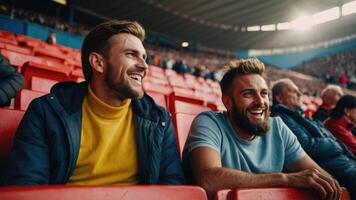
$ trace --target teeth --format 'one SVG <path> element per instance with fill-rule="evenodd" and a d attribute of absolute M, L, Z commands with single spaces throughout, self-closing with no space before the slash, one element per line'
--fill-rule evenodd
<path fill-rule="evenodd" d="M 262 114 L 263 112 L 263 110 L 252 110 L 254 111 L 250 111 L 250 113 L 255 114 Z"/>
<path fill-rule="evenodd" d="M 136 74 L 132 74 L 131 76 L 130 74 L 130 78 L 135 79 L 137 81 L 141 81 L 142 80 L 142 76 Z"/>

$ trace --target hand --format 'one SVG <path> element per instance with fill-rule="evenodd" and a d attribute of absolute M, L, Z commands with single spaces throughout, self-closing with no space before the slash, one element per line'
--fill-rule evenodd
<path fill-rule="evenodd" d="M 316 189 L 322 199 L 335 200 L 339 199 L 339 195 L 340 187 L 338 181 L 335 179 L 330 175 L 325 172 L 322 172 L 317 169 L 313 168 L 314 169 L 307 169 L 299 172 L 286 174 L 287 176 L 287 185 L 291 187 L 310 188 Z"/>

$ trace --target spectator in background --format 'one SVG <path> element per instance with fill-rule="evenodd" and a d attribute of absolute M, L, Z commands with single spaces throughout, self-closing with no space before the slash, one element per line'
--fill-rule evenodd
<path fill-rule="evenodd" d="M 173 70 L 180 74 L 184 74 L 188 72 L 189 70 L 188 66 L 186 65 L 184 60 L 178 60 L 173 66 Z"/>
<path fill-rule="evenodd" d="M 314 113 L 312 117 L 314 120 L 318 120 L 322 122 L 323 122 L 329 117 L 329 113 L 331 109 L 333 109 L 339 99 L 343 96 L 343 92 L 341 88 L 339 86 L 335 85 L 328 85 L 327 87 L 322 90 L 320 96 L 322 100 L 322 106 L 321 104 L 315 113 Z"/>
<path fill-rule="evenodd" d="M 147 73 L 146 52 L 142 44 L 145 33 L 143 28 L 137 22 L 120 20 L 113 20 L 101 24 L 94 28 L 84 39 L 82 50 L 82 63 L 84 76 L 86 81 L 81 83 L 69 82 L 61 82 L 52 87 L 51 93 L 31 102 L 20 124 L 15 138 L 13 147 L 2 175 L 4 185 L 45 185 L 52 184 L 85 185 L 152 184 L 183 184 L 184 178 L 174 132 L 169 113 L 163 108 L 156 105 L 151 97 L 145 95 L 142 86 L 142 80 Z"/>
<path fill-rule="evenodd" d="M 340 87 L 347 88 L 349 80 L 347 75 L 345 74 L 341 74 L 343 75 L 340 75 L 339 80 L 339 84 L 342 86 Z"/>
<path fill-rule="evenodd" d="M 325 127 L 327 127 L 335 137 L 341 141 L 356 155 L 356 136 L 353 135 L 350 129 L 356 125 L 356 97 L 349 95 L 345 95 L 338 101 L 334 109 L 330 113 L 330 117 L 325 122 Z"/>
<path fill-rule="evenodd" d="M 10 65 L 1 55 L 0 57 L 0 107 L 9 106 L 11 102 L 11 98 L 15 97 L 18 91 L 24 88 L 24 78 L 21 74 L 17 72 L 15 68 Z"/>
<path fill-rule="evenodd" d="M 56 38 L 55 33 L 51 31 L 46 41 L 47 41 L 47 43 L 52 45 L 55 44 L 56 44 Z"/>
<path fill-rule="evenodd" d="M 303 116 L 303 112 L 301 109 L 302 102 L 301 101 L 301 93 L 296 85 L 289 79 L 280 79 L 273 85 L 272 90 L 273 107 L 272 108 L 272 116 L 279 116 L 297 137 L 304 150 L 324 169 L 334 176 L 339 181 L 341 185 L 347 188 L 351 195 L 352 199 L 356 199 L 356 157 L 343 143 L 338 140 L 325 128 L 321 122 L 309 120 Z"/>
<path fill-rule="evenodd" d="M 197 116 L 193 121 L 183 155 L 184 165 L 188 177 L 211 193 L 227 188 L 285 187 L 315 188 L 323 198 L 338 199 L 338 182 L 316 164 L 302 149 L 297 139 L 280 118 L 270 118 L 268 91 L 268 86 L 263 76 L 265 68 L 263 63 L 255 59 L 247 60 L 236 60 L 232 62 L 220 83 L 222 94 L 222 101 L 227 109 L 225 113 L 204 112 Z M 291 173 L 281 173 L 285 166 Z"/>

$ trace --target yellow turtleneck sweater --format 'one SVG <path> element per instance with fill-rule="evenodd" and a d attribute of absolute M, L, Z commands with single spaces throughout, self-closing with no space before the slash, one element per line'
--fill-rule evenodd
<path fill-rule="evenodd" d="M 70 185 L 100 185 L 123 184 L 134 184 L 138 183 L 138 167 L 137 148 L 131 103 L 131 99 L 124 100 L 121 106 L 115 107 L 109 105 L 99 99 L 88 86 L 89 93 L 85 98 L 82 107 L 83 112 L 82 121 L 81 141 L 78 159 L 74 170 L 67 184 Z"/>

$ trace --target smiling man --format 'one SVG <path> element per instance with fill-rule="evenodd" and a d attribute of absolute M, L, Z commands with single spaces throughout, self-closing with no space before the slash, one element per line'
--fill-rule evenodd
<path fill-rule="evenodd" d="M 208 112 L 200 113 L 193 122 L 185 148 L 183 160 L 187 175 L 186 177 L 193 177 L 193 182 L 205 188 L 209 193 L 213 193 L 220 189 L 231 188 L 281 187 L 293 187 L 312 188 L 318 191 L 321 196 L 337 200 L 339 187 L 338 182 L 316 164 L 302 149 L 297 139 L 280 118 L 270 118 L 268 91 L 268 87 L 263 76 L 265 65 L 256 59 L 248 59 L 246 60 L 238 60 L 231 63 L 221 81 L 222 99 L 227 111 L 222 113 Z M 285 167 L 290 173 L 281 173 Z"/>
<path fill-rule="evenodd" d="M 146 52 L 142 44 L 145 34 L 144 30 L 137 22 L 112 20 L 99 25 L 92 30 L 85 38 L 82 49 L 82 59 L 83 71 L 86 81 L 81 83 L 63 82 L 54 86 L 49 94 L 34 100 L 30 105 L 17 131 L 13 148 L 11 152 L 3 176 L 3 185 L 40 185 L 53 184 L 86 185 L 155 184 L 182 184 L 184 180 L 180 159 L 169 113 L 164 109 L 154 103 L 153 99 L 145 94 L 142 87 L 142 80 L 147 73 Z"/>

